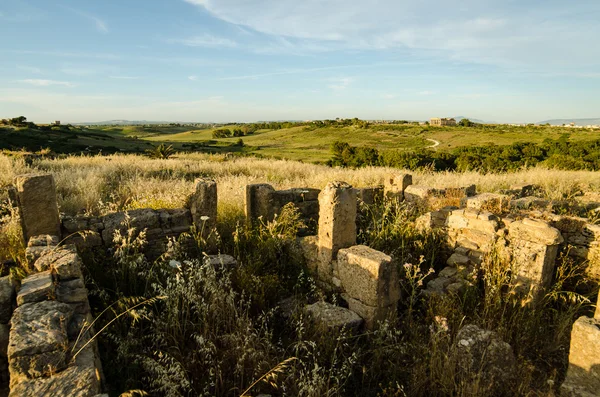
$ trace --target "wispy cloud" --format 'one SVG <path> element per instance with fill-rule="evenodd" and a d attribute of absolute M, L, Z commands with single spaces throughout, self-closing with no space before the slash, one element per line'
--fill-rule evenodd
<path fill-rule="evenodd" d="M 73 83 L 64 81 L 60 81 L 43 79 L 22 79 L 24 80 L 19 80 L 17 81 L 26 84 L 37 86 L 47 87 L 48 86 L 59 86 L 72 87 L 76 86 Z"/>
<path fill-rule="evenodd" d="M 9 50 L 9 52 L 17 54 L 21 54 L 43 56 L 49 56 L 63 58 L 85 58 L 94 59 L 113 60 L 117 60 L 121 58 L 120 56 L 114 54 L 104 53 L 93 53 L 79 52 L 57 51 L 49 51 L 27 50 Z"/>
<path fill-rule="evenodd" d="M 138 80 L 142 78 L 140 76 L 136 76 L 118 75 L 112 75 L 107 77 L 111 78 L 109 79 L 126 80 Z"/>
<path fill-rule="evenodd" d="M 175 39 L 167 40 L 170 42 L 180 44 L 191 47 L 223 48 L 233 48 L 238 46 L 238 43 L 230 39 L 213 35 L 207 34 L 200 35 L 181 39 Z"/>
<path fill-rule="evenodd" d="M 301 74 L 343 69 L 368 67 L 372 65 L 339 65 L 337 66 L 325 67 L 309 68 L 291 69 L 271 72 L 255 74 L 243 75 L 235 76 L 231 76 L 219 78 L 219 80 L 254 80 L 265 77 L 269 77 L 281 75 Z"/>
<path fill-rule="evenodd" d="M 188 79 L 191 81 L 196 81 L 198 80 L 198 76 L 192 75 L 187 77 L 189 78 Z"/>
<path fill-rule="evenodd" d="M 41 68 L 29 66 L 23 65 L 17 65 L 17 68 L 24 71 L 31 73 L 37 74 L 41 74 L 42 72 Z"/>
<path fill-rule="evenodd" d="M 109 29 L 105 21 L 96 16 L 93 15 L 86 12 L 69 7 L 65 6 L 61 6 L 61 7 L 70 11 L 82 17 L 87 19 L 94 23 L 95 27 L 99 32 L 104 34 L 109 33 Z"/>
<path fill-rule="evenodd" d="M 329 88 L 335 91 L 342 91 L 349 87 L 354 81 L 354 79 L 349 77 L 343 77 L 345 78 L 334 79 L 330 80 L 334 83 L 327 86 L 329 87 Z"/>

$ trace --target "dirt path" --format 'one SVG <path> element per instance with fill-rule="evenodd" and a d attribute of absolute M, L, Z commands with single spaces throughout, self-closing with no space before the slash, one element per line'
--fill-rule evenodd
<path fill-rule="evenodd" d="M 433 145 L 426 147 L 429 148 L 434 148 L 440 145 L 440 142 L 436 140 L 427 138 L 426 140 L 432 142 L 433 144 Z"/>

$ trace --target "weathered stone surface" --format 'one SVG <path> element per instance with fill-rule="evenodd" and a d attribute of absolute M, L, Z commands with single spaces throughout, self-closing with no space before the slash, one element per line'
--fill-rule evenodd
<path fill-rule="evenodd" d="M 548 207 L 549 201 L 536 197 L 524 197 L 517 199 L 510 201 L 510 208 L 521 209 L 543 208 Z"/>
<path fill-rule="evenodd" d="M 358 197 L 359 203 L 361 202 L 367 205 L 372 205 L 381 202 L 383 198 L 384 194 L 384 189 L 381 185 L 376 187 L 370 187 L 357 189 L 358 193 Z"/>
<path fill-rule="evenodd" d="M 430 197 L 438 194 L 438 190 L 434 188 L 428 186 L 416 185 L 409 185 L 404 191 L 404 199 L 409 202 L 418 202 L 426 200 Z"/>
<path fill-rule="evenodd" d="M 481 381 L 483 385 L 489 386 L 489 390 L 494 390 L 497 386 L 504 385 L 514 380 L 516 376 L 516 362 L 513 351 L 510 345 L 500 339 L 495 332 L 482 329 L 474 325 L 465 325 L 458 333 L 456 337 L 458 353 L 459 365 L 465 374 L 472 374 L 473 378 L 480 377 Z"/>
<path fill-rule="evenodd" d="M 600 320 L 600 294 L 599 294 L 594 317 L 596 320 Z"/>
<path fill-rule="evenodd" d="M 0 324 L 0 358 L 6 358 L 8 355 L 8 348 L 9 338 L 10 328 L 10 324 Z"/>
<path fill-rule="evenodd" d="M 319 259 L 318 270 L 319 277 L 326 282 L 330 282 L 333 272 L 332 261 L 337 258 L 338 251 L 343 248 L 347 248 L 356 244 L 356 238 L 357 192 L 348 184 L 344 182 L 331 182 L 326 187 L 319 195 L 319 202 L 320 206 L 318 236 L 319 240 L 318 245 L 318 257 Z"/>
<path fill-rule="evenodd" d="M 324 302 L 318 302 L 311 305 L 306 305 L 305 310 L 319 326 L 321 326 L 327 329 L 339 329 L 343 328 L 353 330 L 355 331 L 359 329 L 363 321 L 361 317 L 353 311 L 337 306 Z"/>
<path fill-rule="evenodd" d="M 161 229 L 159 214 L 157 211 L 150 209 L 138 209 L 129 211 L 116 213 L 107 215 L 102 218 L 102 222 L 104 226 L 104 230 L 102 232 L 102 238 L 105 245 L 111 245 L 114 239 L 115 231 L 119 230 L 121 233 L 125 233 L 128 228 L 135 228 L 138 233 L 145 230 Z"/>
<path fill-rule="evenodd" d="M 84 285 L 82 278 L 78 278 L 72 280 L 59 282 L 55 292 L 57 301 L 67 303 L 78 303 L 87 302 L 88 296 L 88 292 Z"/>
<path fill-rule="evenodd" d="M 83 230 L 70 235 L 70 236 L 65 238 L 64 241 L 65 245 L 75 245 L 78 250 L 83 250 L 102 246 L 104 243 L 101 234 L 95 231 L 89 230 Z"/>
<path fill-rule="evenodd" d="M 67 342 L 67 325 L 71 317 L 73 310 L 70 305 L 54 301 L 43 301 L 45 302 L 23 304 L 16 309 L 11 320 L 11 330 L 8 351 L 9 358 L 27 356 L 64 349 Z"/>
<path fill-rule="evenodd" d="M 47 252 L 53 249 L 53 247 L 41 246 L 34 246 L 30 247 L 25 248 L 25 258 L 27 262 L 30 266 L 34 264 L 37 260 Z"/>
<path fill-rule="evenodd" d="M 211 266 L 218 268 L 227 268 L 231 269 L 237 265 L 237 261 L 234 257 L 229 255 L 220 254 L 218 255 L 210 255 L 209 258 Z"/>
<path fill-rule="evenodd" d="M 298 244 L 301 251 L 305 259 L 307 267 L 313 274 L 317 274 L 318 262 L 318 236 L 307 236 L 305 237 L 301 237 L 297 239 Z"/>
<path fill-rule="evenodd" d="M 508 226 L 509 236 L 513 236 L 510 238 L 516 238 L 528 241 L 545 245 L 556 245 L 561 244 L 564 240 L 559 230 L 550 226 L 544 221 L 530 219 L 526 218 L 521 221 L 517 221 L 512 223 Z"/>
<path fill-rule="evenodd" d="M 399 281 L 397 269 L 390 256 L 366 246 L 356 246 L 346 249 L 341 249 L 338 253 L 337 269 L 342 289 L 352 298 L 356 299 L 369 306 L 380 307 L 385 307 L 396 304 L 400 297 Z"/>
<path fill-rule="evenodd" d="M 40 378 L 23 380 L 12 387 L 9 397 L 28 397 L 51 396 L 88 397 L 92 397 L 96 396 L 100 393 L 101 389 L 100 373 L 95 365 L 95 359 L 93 351 L 91 347 L 83 350 L 76 358 L 75 363 L 71 364 L 68 368 L 47 378 Z"/>
<path fill-rule="evenodd" d="M 11 317 L 16 294 L 15 291 L 15 285 L 11 276 L 6 276 L 1 278 L 0 279 L 0 323 L 9 323 Z"/>
<path fill-rule="evenodd" d="M 198 231 L 203 230 L 205 231 L 207 236 L 216 226 L 217 216 L 217 205 L 218 201 L 217 192 L 217 184 L 214 180 L 204 179 L 197 179 L 195 182 L 195 190 L 189 199 L 189 206 L 193 222 Z"/>
<path fill-rule="evenodd" d="M 58 245 L 60 241 L 59 237 L 45 234 L 46 235 L 39 235 L 31 237 L 27 243 L 27 247 L 49 247 Z"/>
<path fill-rule="evenodd" d="M 20 306 L 27 303 L 38 302 L 51 299 L 55 296 L 55 287 L 51 271 L 45 271 L 26 277 L 21 283 L 21 288 L 17 295 L 17 305 Z"/>
<path fill-rule="evenodd" d="M 61 234 L 55 182 L 52 174 L 27 174 L 16 177 L 16 186 L 24 238 L 27 242 L 32 236 L 45 235 L 60 236 Z"/>
<path fill-rule="evenodd" d="M 344 292 L 341 296 L 347 302 L 349 309 L 359 315 L 363 319 L 367 330 L 374 330 L 378 328 L 381 322 L 388 320 L 393 322 L 397 313 L 397 308 L 396 304 L 384 307 L 379 307 L 367 305 L 359 300 L 353 298 Z"/>
<path fill-rule="evenodd" d="M 490 193 L 483 193 L 476 196 L 466 199 L 466 207 L 480 210 L 483 209 L 496 213 L 497 212 L 501 212 L 509 208 L 510 197 L 506 195 Z"/>
<path fill-rule="evenodd" d="M 404 200 L 404 192 L 408 186 L 412 185 L 413 182 L 412 175 L 408 174 L 398 174 L 394 175 L 390 175 L 384 179 L 384 193 L 385 197 L 393 199 Z"/>
<path fill-rule="evenodd" d="M 454 267 L 463 265 L 468 265 L 470 262 L 469 257 L 467 256 L 456 253 L 453 253 L 447 261 L 447 265 Z"/>
<path fill-rule="evenodd" d="M 60 349 L 50 351 L 28 356 L 13 357 L 9 359 L 9 363 L 10 383 L 13 385 L 28 379 L 37 378 L 48 376 L 64 369 L 67 367 L 68 345 Z"/>
<path fill-rule="evenodd" d="M 580 397 L 597 396 L 600 389 L 600 321 L 596 319 L 592 319 L 584 316 L 579 318 L 573 325 L 571 336 L 569 359 L 569 365 L 566 378 L 561 388 L 561 395 L 573 397 Z"/>

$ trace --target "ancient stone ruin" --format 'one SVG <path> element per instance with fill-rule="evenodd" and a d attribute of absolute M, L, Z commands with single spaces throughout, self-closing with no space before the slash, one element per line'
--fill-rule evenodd
<path fill-rule="evenodd" d="M 344 182 L 331 182 L 323 190 L 303 188 L 276 190 L 266 183 L 246 186 L 245 211 L 248 224 L 275 221 L 287 204 L 296 207 L 307 227 L 299 232 L 298 243 L 309 270 L 322 288 L 341 297 L 340 305 L 318 302 L 304 307 L 305 313 L 325 329 L 374 330 L 395 317 L 401 300 L 399 265 L 391 256 L 357 243 L 357 219 L 361 206 L 380 202 L 384 197 L 414 205 L 451 202 L 456 204 L 423 215 L 417 221 L 418 227 L 435 231 L 446 238 L 446 267 L 426 283 L 425 295 L 462 294 L 472 283 L 484 260 L 495 255 L 510 261 L 515 290 L 521 297 L 523 304 L 536 305 L 551 282 L 559 250 L 566 248 L 569 256 L 588 263 L 587 273 L 600 280 L 600 226 L 589 224 L 586 219 L 561 216 L 506 216 L 507 209 L 520 209 L 535 204 L 531 185 L 518 186 L 501 194 L 477 193 L 474 186 L 440 189 L 412 184 L 412 175 L 400 174 L 384 179 L 384 185 L 357 189 Z M 53 177 L 47 173 L 18 176 L 12 195 L 18 203 L 27 248 L 26 257 L 33 272 L 19 283 L 8 277 L 0 278 L 0 336 L 3 342 L 0 357 L 0 380 L 10 384 L 10 396 L 66 395 L 95 396 L 102 391 L 102 368 L 93 335 L 92 319 L 81 269 L 80 251 L 95 247 L 110 247 L 115 239 L 133 229 L 144 233 L 148 242 L 143 253 L 152 261 L 165 252 L 169 239 L 195 233 L 206 241 L 203 251 L 209 252 L 215 247 L 210 235 L 217 222 L 217 184 L 212 180 L 198 179 L 185 207 L 176 209 L 140 209 L 97 216 L 60 217 Z M 595 319 L 581 317 L 573 326 L 569 371 L 562 389 L 576 397 L 599 391 L 600 322 L 598 313 Z M 509 382 L 514 371 L 514 357 L 511 349 L 492 332 L 466 325 L 459 333 L 458 348 L 463 365 L 477 365 L 492 382 Z M 213 266 L 236 266 L 235 258 L 224 255 L 210 259 Z M 492 353 L 498 356 L 493 365 L 480 362 L 482 357 Z"/>

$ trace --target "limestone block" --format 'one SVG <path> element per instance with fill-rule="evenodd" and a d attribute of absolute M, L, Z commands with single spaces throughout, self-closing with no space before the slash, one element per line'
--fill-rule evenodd
<path fill-rule="evenodd" d="M 445 189 L 445 193 L 447 197 L 454 198 L 462 198 L 471 197 L 476 195 L 476 185 L 472 184 L 467 186 L 459 187 L 450 187 Z"/>
<path fill-rule="evenodd" d="M 53 236 L 45 234 L 46 235 L 40 235 L 31 237 L 27 243 L 27 247 L 49 247 L 58 245 L 60 240 L 58 236 Z"/>
<path fill-rule="evenodd" d="M 468 256 L 462 255 L 458 253 L 453 253 L 447 261 L 447 265 L 450 266 L 455 267 L 463 265 L 464 266 L 468 265 L 470 262 L 470 260 Z"/>
<path fill-rule="evenodd" d="M 218 201 L 217 188 L 217 184 L 214 180 L 204 179 L 197 179 L 195 182 L 195 188 L 194 192 L 189 199 L 189 208 L 191 213 L 193 225 L 194 223 L 198 230 L 204 229 L 208 235 L 216 226 L 217 218 L 217 205 Z"/>
<path fill-rule="evenodd" d="M 275 190 L 270 184 L 252 184 L 246 186 L 245 205 L 245 213 L 247 222 L 250 223 L 255 222 L 260 216 L 269 218 L 269 213 L 274 211 L 271 210 L 272 206 L 272 196 Z M 266 222 L 272 219 L 262 219 Z"/>
<path fill-rule="evenodd" d="M 51 270 L 54 275 L 56 275 L 58 280 L 67 280 L 75 278 L 82 278 L 81 268 L 82 266 L 82 262 L 74 245 L 68 245 L 53 249 L 43 254 L 34 264 L 35 268 L 39 271 Z"/>
<path fill-rule="evenodd" d="M 305 259 L 306 264 L 308 268 L 311 272 L 316 273 L 318 266 L 318 236 L 307 236 L 305 237 L 301 237 L 297 239 L 300 249 Z"/>
<path fill-rule="evenodd" d="M 520 209 L 543 208 L 547 207 L 550 201 L 535 197 L 523 197 L 518 199 L 512 200 L 510 202 L 510 208 Z"/>
<path fill-rule="evenodd" d="M 311 305 L 307 305 L 305 308 L 305 312 L 312 318 L 315 323 L 324 328 L 329 330 L 346 329 L 357 331 L 361 326 L 363 321 L 361 317 L 353 311 L 337 306 L 324 302 L 318 302 Z"/>
<path fill-rule="evenodd" d="M 366 246 L 356 246 L 346 249 L 341 249 L 338 253 L 337 267 L 342 289 L 351 297 L 369 306 L 384 307 L 395 305 L 400 298 L 399 281 L 397 267 L 390 256 Z"/>
<path fill-rule="evenodd" d="M 388 198 L 403 200 L 405 191 L 408 186 L 412 185 L 412 175 L 408 174 L 395 174 L 397 175 L 392 175 L 384 179 L 384 196 Z"/>
<path fill-rule="evenodd" d="M 53 247 L 43 246 L 30 246 L 32 247 L 27 247 L 25 250 L 25 257 L 27 262 L 30 266 L 34 264 L 39 258 L 47 252 L 53 249 Z"/>
<path fill-rule="evenodd" d="M 518 196 L 521 197 L 531 196 L 535 194 L 537 191 L 541 190 L 541 187 L 537 185 L 533 184 L 523 183 L 524 184 L 519 184 L 511 186 L 509 190 L 517 192 Z"/>
<path fill-rule="evenodd" d="M 378 203 L 382 201 L 384 194 L 384 187 L 380 186 L 375 187 L 371 187 L 358 189 L 358 196 L 359 202 L 362 202 L 368 205 L 372 205 Z"/>
<path fill-rule="evenodd" d="M 573 325 L 571 337 L 569 356 L 569 364 L 565 381 L 561 387 L 561 395 L 577 397 L 590 396 L 597 396 L 600 389 L 600 321 L 583 316 L 578 319 Z"/>
<path fill-rule="evenodd" d="M 61 234 L 55 182 L 52 174 L 27 174 L 16 177 L 16 187 L 24 238 L 27 242 L 32 236 L 45 235 L 60 236 Z"/>
<path fill-rule="evenodd" d="M 82 230 L 65 238 L 63 243 L 70 245 L 75 245 L 78 250 L 83 250 L 102 246 L 104 243 L 101 234 L 95 231 L 89 230 Z"/>
<path fill-rule="evenodd" d="M 89 346 L 82 351 L 76 358 L 74 363 L 64 370 L 46 378 L 26 379 L 13 386 L 8 397 L 27 397 L 50 396 L 89 397 L 98 396 L 101 390 L 101 383 L 100 372 L 95 363 L 96 359 L 93 349 Z"/>
<path fill-rule="evenodd" d="M 330 281 L 332 274 L 331 262 L 337 258 L 337 254 L 340 249 L 350 247 L 356 244 L 356 210 L 357 192 L 348 184 L 344 182 L 331 182 L 326 187 L 319 195 L 319 202 L 320 206 L 318 236 L 319 240 L 318 245 L 319 270 L 318 272 L 323 281 Z"/>
<path fill-rule="evenodd" d="M 15 291 L 15 285 L 11 276 L 7 276 L 0 278 L 0 323 L 6 324 L 10 322 L 11 317 L 16 294 Z"/>
<path fill-rule="evenodd" d="M 59 282 L 56 288 L 56 300 L 60 302 L 69 303 L 82 303 L 88 301 L 88 292 L 84 285 L 82 278 L 78 278 L 72 280 Z"/>
<path fill-rule="evenodd" d="M 564 240 L 559 230 L 550 226 L 544 221 L 530 219 L 526 218 L 521 221 L 512 222 L 508 227 L 509 235 L 511 239 L 515 239 L 515 238 L 532 242 L 545 245 L 557 245 L 563 243 Z"/>
<path fill-rule="evenodd" d="M 481 376 L 480 380 L 486 385 L 491 385 L 490 390 L 494 390 L 494 388 L 512 382 L 516 377 L 517 366 L 512 347 L 507 343 L 502 341 L 495 332 L 482 329 L 474 325 L 465 325 L 458 333 L 456 337 L 456 344 L 458 352 L 458 361 L 459 367 L 466 375 Z"/>
<path fill-rule="evenodd" d="M 104 225 L 104 229 L 102 232 L 102 238 L 105 245 L 112 245 L 114 239 L 115 231 L 119 230 L 123 235 L 127 230 L 129 228 L 134 228 L 138 233 L 144 230 L 161 229 L 159 215 L 157 211 L 150 209 L 138 209 L 129 211 L 116 213 L 107 215 L 102 218 L 102 222 Z"/>
<path fill-rule="evenodd" d="M 44 272 L 36 273 L 22 280 L 20 289 L 17 295 L 17 305 L 20 306 L 26 304 L 26 303 L 39 302 L 51 299 L 55 296 L 55 287 L 51 271 L 46 271 Z"/>
<path fill-rule="evenodd" d="M 438 190 L 428 186 L 414 185 L 409 185 L 404 191 L 404 199 L 409 202 L 419 202 L 427 200 L 429 197 L 434 196 L 438 193 Z"/>
<path fill-rule="evenodd" d="M 466 207 L 469 208 L 479 209 L 479 210 L 483 209 L 494 212 L 501 212 L 506 209 L 507 209 L 510 201 L 510 197 L 506 195 L 490 193 L 483 193 L 476 196 L 471 197 L 466 200 Z"/>
<path fill-rule="evenodd" d="M 11 322 L 12 324 L 9 339 L 8 351 L 9 367 L 11 379 L 11 386 L 27 378 L 42 376 L 50 371 L 63 369 L 66 365 L 66 353 L 68 349 L 67 330 L 67 325 L 72 314 L 72 309 L 69 305 L 53 301 L 44 301 L 44 302 L 24 304 L 16 309 Z"/>
<path fill-rule="evenodd" d="M 510 249 L 512 250 L 512 271 L 515 276 L 515 283 L 517 292 L 524 296 L 527 296 L 534 301 L 541 297 L 546 288 L 550 285 L 554 271 L 556 258 L 558 253 L 558 245 L 549 246 L 524 240 L 511 239 Z"/>
<path fill-rule="evenodd" d="M 357 299 L 352 298 L 349 294 L 344 293 L 340 295 L 347 303 L 350 310 L 358 315 L 363 319 L 367 330 L 372 330 L 377 329 L 380 323 L 388 320 L 393 321 L 397 312 L 397 308 L 396 304 L 383 307 L 373 306 L 367 305 Z"/>

